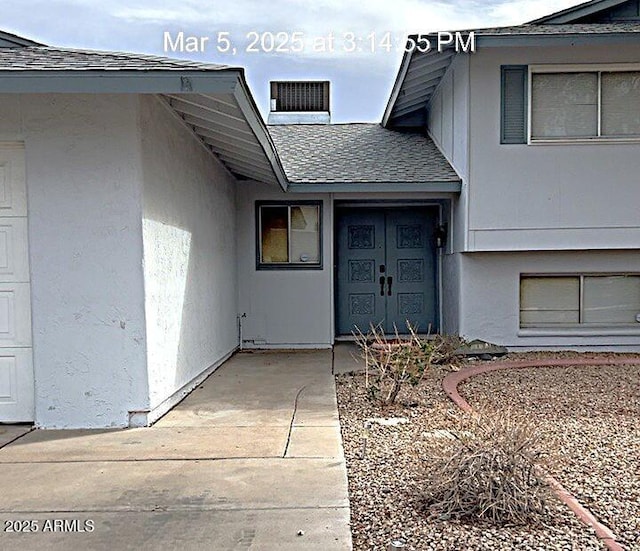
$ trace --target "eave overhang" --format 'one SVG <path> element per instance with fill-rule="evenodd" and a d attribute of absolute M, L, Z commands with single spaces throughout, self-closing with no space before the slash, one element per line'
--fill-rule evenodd
<path fill-rule="evenodd" d="M 338 183 L 334 182 L 322 183 L 317 182 L 309 183 L 290 183 L 288 189 L 289 193 L 396 193 L 419 192 L 427 192 L 453 194 L 459 194 L 461 191 L 461 181 L 448 181 L 446 182 L 424 182 L 420 183 L 412 182 L 371 182 L 367 183 L 359 182 L 350 182 Z"/>
<path fill-rule="evenodd" d="M 385 128 L 402 127 L 424 127 L 427 107 L 456 55 L 475 55 L 471 53 L 456 53 L 453 49 L 449 48 L 439 52 L 435 49 L 425 53 L 415 51 L 404 54 L 391 94 L 383 115 L 382 124 Z M 640 37 L 637 32 L 581 33 L 548 34 L 544 30 L 509 34 L 482 34 L 482 30 L 476 32 L 476 51 L 485 48 L 508 47 L 601 45 L 640 43 Z M 437 42 L 437 34 L 426 34 L 433 44 Z"/>
<path fill-rule="evenodd" d="M 28 70 L 0 69 L 0 93 L 22 93 L 151 94 L 159 96 L 174 112 L 211 153 L 217 157 L 236 178 L 251 180 L 277 185 L 286 191 L 287 179 L 276 152 L 275 148 L 248 88 L 242 69 L 231 68 L 216 71 L 136 70 L 105 69 L 101 70 Z"/>

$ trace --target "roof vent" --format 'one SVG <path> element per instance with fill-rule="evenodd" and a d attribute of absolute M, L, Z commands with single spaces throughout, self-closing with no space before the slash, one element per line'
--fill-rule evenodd
<path fill-rule="evenodd" d="M 325 124 L 330 122 L 330 81 L 271 81 L 270 86 L 270 111 L 267 124 Z"/>

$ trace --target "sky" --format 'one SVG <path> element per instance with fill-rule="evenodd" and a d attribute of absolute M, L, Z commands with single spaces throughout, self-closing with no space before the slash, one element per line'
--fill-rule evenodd
<path fill-rule="evenodd" d="M 411 33 L 423 33 L 519 24 L 568 7 L 580 4 L 582 0 L 369 0 L 357 2 L 348 0 L 70 0 L 2 0 L 2 22 L 0 29 L 53 46 L 143 53 L 193 59 L 245 68 L 249 85 L 263 116 L 269 111 L 269 80 L 331 80 L 332 122 L 376 122 L 380 121 L 400 63 L 406 36 Z M 181 31 L 184 39 L 183 45 L 203 46 L 194 51 L 175 51 Z"/>

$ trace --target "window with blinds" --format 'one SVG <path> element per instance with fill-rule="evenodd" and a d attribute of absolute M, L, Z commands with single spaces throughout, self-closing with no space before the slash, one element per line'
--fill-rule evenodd
<path fill-rule="evenodd" d="M 288 82 L 271 82 L 271 91 L 272 111 L 283 112 L 327 112 L 330 110 L 329 99 L 329 81 L 290 81 Z"/>
<path fill-rule="evenodd" d="M 263 202 L 257 204 L 257 269 L 318 269 L 322 268 L 321 225 L 321 203 L 316 201 L 283 203 Z"/>
<path fill-rule="evenodd" d="M 640 71 L 584 71 L 582 72 L 534 72 L 531 76 L 531 119 L 530 123 L 532 140 L 612 138 L 640 138 Z"/>
<path fill-rule="evenodd" d="M 640 275 L 616 274 L 600 275 L 522 276 L 520 282 L 520 324 L 521 328 L 576 326 L 609 326 L 632 325 L 640 327 Z"/>

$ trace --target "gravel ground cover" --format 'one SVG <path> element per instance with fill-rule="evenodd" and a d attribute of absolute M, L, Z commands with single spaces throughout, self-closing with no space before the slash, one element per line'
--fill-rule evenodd
<path fill-rule="evenodd" d="M 475 408 L 506 406 L 532 417 L 550 443 L 557 451 L 553 474 L 575 497 L 616 534 L 618 541 L 629 549 L 640 550 L 640 357 L 637 365 L 537 368 L 500 371 L 474 377 L 459 387 L 461 395 Z"/>
<path fill-rule="evenodd" d="M 530 526 L 494 527 L 484 523 L 466 523 L 429 518 L 421 506 L 421 479 L 424 473 L 424 462 L 430 461 L 440 453 L 444 441 L 439 430 L 455 428 L 454 417 L 461 413 L 444 393 L 440 381 L 451 370 L 435 366 L 418 387 L 401 392 L 397 404 L 384 408 L 367 398 L 362 374 L 336 376 L 338 401 L 348 473 L 354 550 L 386 550 L 392 539 L 404 538 L 408 550 L 507 550 L 518 549 L 539 551 L 560 549 L 569 551 L 605 549 L 590 529 L 582 524 L 564 504 L 552 500 L 549 514 L 542 523 Z M 404 417 L 408 422 L 394 426 L 372 425 L 363 457 L 363 424 L 368 419 Z"/>

